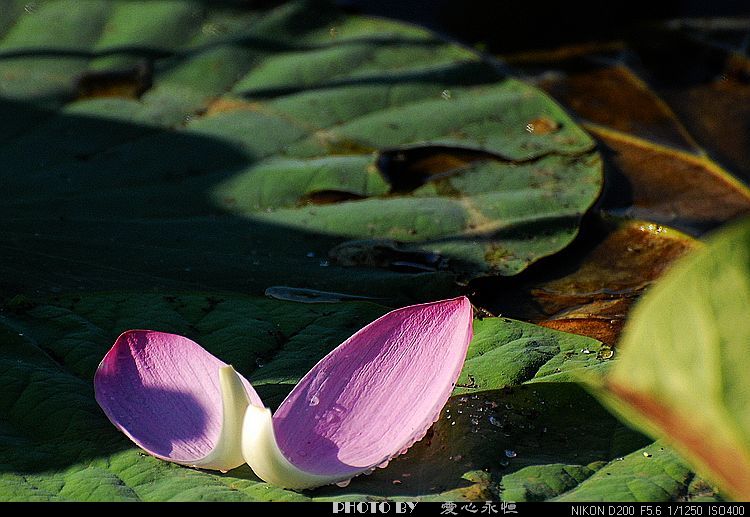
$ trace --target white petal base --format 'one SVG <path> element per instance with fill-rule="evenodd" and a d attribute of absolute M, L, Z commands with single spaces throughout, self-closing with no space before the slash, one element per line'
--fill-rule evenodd
<path fill-rule="evenodd" d="M 218 439 L 214 447 L 209 454 L 199 460 L 190 462 L 189 466 L 226 472 L 245 463 L 241 445 L 243 421 L 247 408 L 252 406 L 240 377 L 231 365 L 219 368 L 219 379 L 222 397 L 223 418 L 221 431 Z"/>
<path fill-rule="evenodd" d="M 278 446 L 274 431 L 271 411 L 267 408 L 259 408 L 250 404 L 246 410 L 243 429 L 242 446 L 244 458 L 257 476 L 267 482 L 283 488 L 292 489 L 301 489 L 312 488 L 348 480 L 361 472 L 350 472 L 337 476 L 318 475 L 300 470 L 288 461 Z"/>

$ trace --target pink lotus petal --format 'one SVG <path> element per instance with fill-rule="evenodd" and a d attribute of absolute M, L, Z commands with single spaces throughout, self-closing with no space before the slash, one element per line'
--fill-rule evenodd
<path fill-rule="evenodd" d="M 99 365 L 94 380 L 96 399 L 110 420 L 139 446 L 154 456 L 178 463 L 223 470 L 228 470 L 244 463 L 239 445 L 242 420 L 248 403 L 263 407 L 260 398 L 245 379 L 235 374 L 234 370 L 189 339 L 178 335 L 145 330 L 132 330 L 121 334 Z"/>
<path fill-rule="evenodd" d="M 389 313 L 363 328 L 326 356 L 300 381 L 274 414 L 271 427 L 270 411 L 248 407 L 243 434 L 244 457 L 257 474 L 266 481 L 289 488 L 306 488 L 349 479 L 384 463 L 404 451 L 423 436 L 436 419 L 451 393 L 461 370 L 472 334 L 472 309 L 467 297 L 407 307 Z"/>

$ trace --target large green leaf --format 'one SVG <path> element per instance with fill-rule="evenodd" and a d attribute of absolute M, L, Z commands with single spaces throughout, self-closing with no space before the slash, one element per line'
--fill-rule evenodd
<path fill-rule="evenodd" d="M 380 497 L 417 499 L 546 499 L 561 495 L 573 498 L 579 489 L 588 497 L 608 498 L 610 486 L 596 482 L 611 468 L 623 476 L 635 476 L 650 463 L 673 477 L 670 485 L 646 479 L 637 492 L 616 496 L 647 500 L 672 498 L 688 490 L 689 470 L 671 453 L 652 446 L 653 458 L 625 456 L 649 443 L 643 436 L 628 430 L 569 379 L 572 372 L 605 366 L 598 341 L 502 318 L 477 319 L 468 361 L 456 391 L 434 428 L 406 454 L 394 460 L 388 468 L 354 479 L 348 488 L 329 487 L 298 493 L 278 489 L 259 481 L 246 466 L 223 475 L 176 466 L 143 454 L 108 422 L 93 398 L 92 377 L 98 362 L 119 333 L 127 328 L 152 328 L 189 335 L 248 377 L 266 402 L 275 407 L 316 361 L 358 328 L 388 309 L 366 302 L 301 304 L 235 295 L 166 295 L 123 292 L 62 297 L 42 305 L 19 296 L 5 304 L 0 313 L 0 387 L 0 500 L 260 500 L 353 499 Z"/>
<path fill-rule="evenodd" d="M 476 53 L 414 26 L 340 13 L 325 2 L 298 1 L 265 11 L 200 1 L 42 0 L 30 3 L 13 2 L 0 21 L 0 114 L 5 122 L 0 129 L 2 245 L 0 253 L 3 291 L 140 288 L 144 281 L 166 288 L 214 288 L 259 294 L 269 285 L 288 285 L 387 297 L 397 303 L 453 295 L 455 281 L 492 273 L 511 275 L 566 246 L 576 235 L 581 216 L 599 195 L 602 164 L 592 141 L 559 106 L 534 87 L 508 77 Z M 414 160 L 438 154 L 431 165 L 414 172 Z"/>
<path fill-rule="evenodd" d="M 746 361 L 750 353 L 750 327 L 746 316 L 750 301 L 750 224 L 746 221 L 714 235 L 705 248 L 680 261 L 637 305 L 623 335 L 619 360 L 595 391 L 608 405 L 638 427 L 671 443 L 700 470 L 734 496 L 744 500 L 750 497 L 750 404 Z"/>

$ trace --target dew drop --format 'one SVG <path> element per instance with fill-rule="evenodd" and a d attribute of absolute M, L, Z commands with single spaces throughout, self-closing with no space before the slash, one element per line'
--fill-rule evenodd
<path fill-rule="evenodd" d="M 350 485 L 351 480 L 344 480 L 346 481 L 337 482 L 336 485 L 337 486 L 341 488 L 345 488 Z"/>
<path fill-rule="evenodd" d="M 502 427 L 502 423 L 494 416 L 490 416 L 489 419 L 490 424 L 497 427 Z"/>
<path fill-rule="evenodd" d="M 508 449 L 507 448 L 504 452 L 506 457 L 509 458 L 515 458 L 517 455 L 516 451 Z"/>
<path fill-rule="evenodd" d="M 390 461 L 388 459 L 377 466 L 379 468 L 383 469 L 387 467 L 389 465 Z"/>
<path fill-rule="evenodd" d="M 325 260 L 320 260 L 319 265 L 321 267 L 328 267 L 329 265 L 329 261 Z"/>
<path fill-rule="evenodd" d="M 313 395 L 310 400 L 309 403 L 310 406 L 317 406 L 319 403 L 320 402 L 318 397 L 314 395 Z"/>
<path fill-rule="evenodd" d="M 221 470 L 220 468 L 219 472 L 223 474 L 229 473 L 228 472 L 228 470 Z"/>
<path fill-rule="evenodd" d="M 580 352 L 584 354 L 591 354 L 591 352 L 588 348 L 584 348 L 583 350 L 582 348 Z"/>
<path fill-rule="evenodd" d="M 441 97 L 445 100 L 450 100 L 452 96 L 452 94 L 450 90 L 446 89 L 441 92 Z"/>
<path fill-rule="evenodd" d="M 651 458 L 652 456 L 652 454 L 648 452 L 642 452 L 643 456 L 647 458 Z"/>
<path fill-rule="evenodd" d="M 472 417 L 470 420 L 472 425 L 479 425 L 479 419 L 475 417 Z"/>
<path fill-rule="evenodd" d="M 396 479 L 392 481 L 392 484 L 397 485 L 399 485 L 403 482 L 400 480 Z"/>
<path fill-rule="evenodd" d="M 558 122 L 546 117 L 539 117 L 526 124 L 525 130 L 530 133 L 540 135 L 548 135 L 546 134 L 557 132 L 561 127 Z"/>

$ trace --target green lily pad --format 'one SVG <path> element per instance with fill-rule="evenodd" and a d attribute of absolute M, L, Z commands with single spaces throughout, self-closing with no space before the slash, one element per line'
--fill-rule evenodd
<path fill-rule="evenodd" d="M 644 297 L 636 307 L 623 335 L 618 360 L 607 376 L 594 382 L 595 392 L 603 401 L 635 426 L 670 443 L 701 472 L 733 496 L 743 500 L 750 496 L 750 439 L 748 386 L 745 362 L 749 352 L 750 334 L 746 314 L 750 298 L 749 272 L 750 224 L 746 220 L 714 235 L 705 247 L 680 261 Z"/>
<path fill-rule="evenodd" d="M 6 302 L 0 312 L 0 384 L 4 391 L 0 403 L 0 500 L 357 500 L 379 498 L 414 500 L 535 500 L 575 496 L 607 498 L 609 486 L 596 480 L 611 469 L 620 475 L 638 477 L 645 465 L 635 461 L 649 439 L 624 427 L 570 378 L 576 372 L 601 368 L 612 362 L 596 355 L 600 343 L 594 340 L 503 318 L 477 320 L 468 360 L 455 393 L 428 435 L 385 469 L 354 479 L 347 488 L 327 487 L 299 493 L 276 488 L 258 480 L 247 466 L 222 474 L 185 468 L 147 456 L 115 429 L 97 406 L 93 396 L 92 376 L 101 358 L 119 333 L 127 328 L 151 328 L 189 335 L 250 379 L 265 402 L 274 408 L 318 359 L 366 323 L 384 313 L 387 308 L 367 302 L 305 304 L 227 294 L 137 294 L 129 291 L 65 296 L 41 304 L 20 295 Z M 687 491 L 691 478 L 688 468 L 673 454 L 650 445 L 655 464 L 674 478 L 669 485 L 656 481 L 628 497 L 643 500 L 669 499 Z"/>
<path fill-rule="evenodd" d="M 507 76 L 474 52 L 412 25 L 343 14 L 325 1 L 295 1 L 267 10 L 253 10 L 238 4 L 166 0 L 115 2 L 107 0 L 41 0 L 15 3 L 0 18 L 0 114 L 6 122 L 0 130 L 2 242 L 0 265 L 2 293 L 141 288 L 144 281 L 166 289 L 215 289 L 260 294 L 268 287 L 280 285 L 380 297 L 399 304 L 454 295 L 456 282 L 490 274 L 512 275 L 567 246 L 577 233 L 581 217 L 599 196 L 602 163 L 591 138 L 550 98 L 532 86 Z M 432 155 L 472 155 L 464 162 L 439 159 L 424 176 L 411 177 L 407 169 L 414 152 Z"/>

